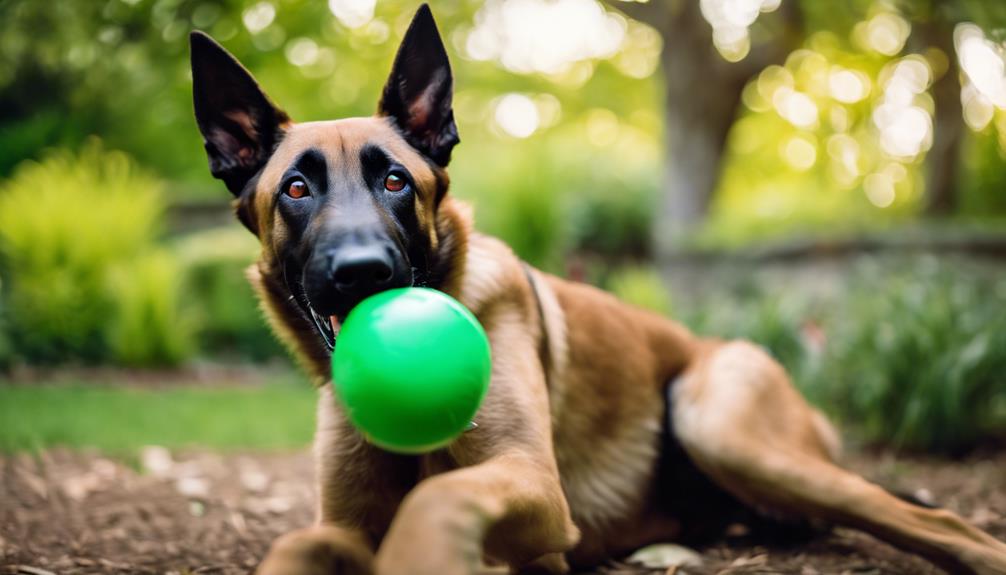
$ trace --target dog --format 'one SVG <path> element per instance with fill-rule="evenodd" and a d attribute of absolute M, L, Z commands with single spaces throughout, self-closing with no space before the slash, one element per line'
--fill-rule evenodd
<path fill-rule="evenodd" d="M 626 305 L 598 289 L 543 273 L 526 265 L 501 241 L 475 232 L 468 208 L 448 195 L 448 163 L 459 138 L 452 110 L 453 75 L 431 9 L 422 5 L 405 33 L 374 117 L 297 124 L 272 103 L 241 64 L 208 35 L 191 33 L 194 110 L 212 173 L 233 193 L 236 216 L 261 241 L 261 257 L 247 272 L 272 326 L 317 384 L 319 393 L 315 447 L 319 501 L 317 524 L 279 537 L 257 569 L 260 574 L 462 575 L 475 573 L 488 561 L 519 571 L 562 573 L 624 555 L 648 543 L 715 536 L 739 517 L 779 517 L 855 527 L 955 572 L 1006 573 L 1006 545 L 951 512 L 913 504 L 838 466 L 840 438 L 822 414 L 802 399 L 779 364 L 751 342 L 701 339 L 668 319 Z M 491 382 L 474 427 L 441 450 L 422 455 L 394 455 L 369 444 L 348 422 L 333 394 L 328 367 L 340 324 L 355 304 L 376 292 L 406 286 L 427 286 L 454 296 L 475 314 L 487 332 L 493 355 Z"/>

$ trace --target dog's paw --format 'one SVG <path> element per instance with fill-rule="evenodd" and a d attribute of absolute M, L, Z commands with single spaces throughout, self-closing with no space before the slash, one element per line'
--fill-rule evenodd
<path fill-rule="evenodd" d="M 276 539 L 256 571 L 256 575 L 372 575 L 373 553 L 362 537 L 355 533 L 338 527 L 325 525 L 311 527 L 291 532 Z"/>

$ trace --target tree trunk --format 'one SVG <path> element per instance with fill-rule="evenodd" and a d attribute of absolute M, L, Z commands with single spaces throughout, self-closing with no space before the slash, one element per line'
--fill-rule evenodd
<path fill-rule="evenodd" d="M 714 51 L 709 24 L 701 19 L 687 29 L 679 29 L 665 35 L 662 63 L 666 81 L 664 108 L 664 167 L 662 203 L 654 230 L 657 253 L 666 253 L 683 237 L 704 221 L 719 179 L 728 133 L 734 121 L 744 85 L 749 77 L 746 73 L 738 74 L 740 66 L 726 62 Z"/>
<path fill-rule="evenodd" d="M 654 27 L 663 37 L 662 63 L 665 91 L 664 175 L 662 185 L 663 193 L 654 228 L 655 252 L 659 255 L 671 252 L 681 238 L 694 230 L 706 217 L 720 176 L 728 133 L 736 117 L 743 89 L 747 82 L 769 64 L 780 63 L 801 40 L 802 20 L 797 0 L 784 0 L 777 14 L 769 15 L 765 24 L 767 41 L 753 44 L 751 52 L 741 62 L 729 63 L 720 56 L 713 44 L 711 25 L 702 17 L 699 0 L 652 0 L 646 3 L 609 2 L 628 16 Z"/>
<path fill-rule="evenodd" d="M 926 155 L 925 182 L 926 197 L 925 212 L 931 216 L 946 216 L 952 214 L 957 206 L 957 178 L 963 132 L 960 75 L 953 43 L 953 23 L 937 16 L 928 21 L 916 25 L 917 43 L 919 48 L 936 47 L 947 56 L 948 65 L 944 74 L 935 80 L 931 90 L 935 109 L 933 121 L 933 145 Z"/>

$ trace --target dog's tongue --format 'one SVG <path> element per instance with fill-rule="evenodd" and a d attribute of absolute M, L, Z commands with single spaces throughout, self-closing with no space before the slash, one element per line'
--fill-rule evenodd
<path fill-rule="evenodd" d="M 330 323 L 334 334 L 338 334 L 340 330 L 340 325 L 337 317 L 333 315 L 334 316 L 330 316 Z"/>

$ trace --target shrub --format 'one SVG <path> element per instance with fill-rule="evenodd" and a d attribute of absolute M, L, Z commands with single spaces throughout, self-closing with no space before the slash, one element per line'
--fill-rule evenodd
<path fill-rule="evenodd" d="M 258 302 L 245 275 L 245 270 L 255 258 L 259 246 L 254 237 L 235 223 L 231 226 L 193 233 L 184 238 L 175 245 L 175 250 L 185 269 L 184 288 L 187 298 L 187 304 L 197 328 L 200 353 L 218 356 L 231 356 L 243 359 L 262 360 L 285 355 L 282 347 L 271 332 L 260 310 Z"/>
<path fill-rule="evenodd" d="M 622 300 L 627 303 L 665 315 L 670 314 L 671 304 L 669 292 L 655 269 L 643 266 L 629 266 L 617 271 L 608 279 L 607 289 Z"/>
<path fill-rule="evenodd" d="M 15 356 L 34 363 L 116 360 L 137 361 L 141 355 L 158 362 L 178 361 L 183 331 L 166 337 L 145 333 L 159 342 L 172 348 L 140 352 L 125 345 L 122 338 L 137 332 L 128 316 L 143 307 L 159 307 L 163 316 L 173 316 L 178 296 L 170 292 L 172 283 L 141 277 L 145 273 L 155 272 L 153 265 L 143 263 L 153 251 L 164 211 L 159 182 L 138 169 L 124 154 L 103 149 L 99 141 L 91 140 L 77 155 L 64 150 L 52 152 L 41 161 L 21 164 L 10 179 L 0 185 L 0 253 L 2 257 L 5 321 Z M 158 293 L 139 293 L 148 287 Z"/>
<path fill-rule="evenodd" d="M 818 385 L 829 404 L 851 420 L 857 421 L 866 438 L 900 447 L 951 452 L 961 451 L 1006 430 L 1006 333 L 1006 311 L 1000 303 L 1006 290 L 1006 281 L 988 282 L 956 277 L 942 269 L 888 280 L 880 298 L 877 290 L 863 285 L 853 297 L 852 321 L 835 321 L 836 337 Z"/>
<path fill-rule="evenodd" d="M 972 271 L 924 260 L 897 271 L 875 265 L 858 268 L 849 281 L 849 288 L 814 300 L 806 292 L 767 290 L 762 283 L 741 280 L 742 288 L 706 294 L 694 305 L 685 306 L 684 322 L 701 334 L 726 338 L 745 338 L 762 345 L 786 367 L 807 398 L 838 420 L 859 439 L 898 448 L 956 453 L 1006 433 L 1006 309 L 1000 303 L 1006 293 L 1006 279 L 984 278 Z"/>
<path fill-rule="evenodd" d="M 108 326 L 108 342 L 113 356 L 122 364 L 135 366 L 164 365 L 177 365 L 191 355 L 193 344 L 193 321 L 181 313 L 181 271 L 177 261 L 167 251 L 159 250 L 151 252 L 137 260 L 113 269 L 110 278 L 111 291 L 116 294 L 115 312 Z"/>

